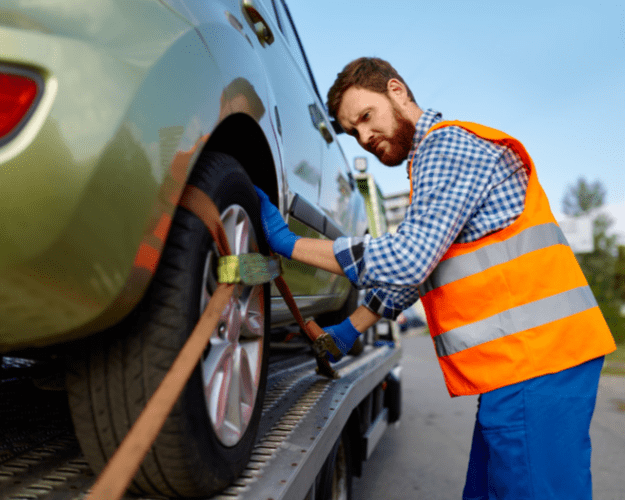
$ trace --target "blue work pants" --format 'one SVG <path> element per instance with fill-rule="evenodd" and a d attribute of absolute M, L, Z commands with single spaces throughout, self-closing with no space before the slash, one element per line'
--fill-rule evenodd
<path fill-rule="evenodd" d="M 604 358 L 600 357 L 564 371 L 539 377 L 491 391 L 480 396 L 467 477 L 463 496 L 463 500 L 552 500 L 588 500 L 592 499 L 590 424 L 595 405 L 599 378 Z"/>

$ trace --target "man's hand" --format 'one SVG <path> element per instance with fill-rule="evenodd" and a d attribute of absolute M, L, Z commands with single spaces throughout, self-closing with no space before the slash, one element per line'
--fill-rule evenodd
<path fill-rule="evenodd" d="M 324 331 L 330 335 L 343 355 L 347 354 L 354 344 L 360 333 L 359 331 L 355 329 L 349 317 L 340 324 L 324 328 Z M 328 353 L 328 359 L 332 362 L 338 361 L 332 354 Z"/>
<path fill-rule="evenodd" d="M 289 230 L 277 207 L 272 204 L 268 196 L 260 189 L 255 186 L 255 189 L 259 197 L 261 205 L 261 222 L 266 239 L 272 251 L 290 259 L 292 255 L 295 242 L 301 238 Z"/>

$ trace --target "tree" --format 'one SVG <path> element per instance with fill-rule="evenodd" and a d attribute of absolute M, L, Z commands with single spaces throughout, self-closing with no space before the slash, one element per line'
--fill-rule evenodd
<path fill-rule="evenodd" d="M 594 183 L 588 183 L 584 177 L 580 177 L 575 185 L 568 187 L 563 200 L 563 213 L 570 216 L 578 216 L 589 213 L 594 209 L 599 208 L 603 205 L 605 199 L 606 191 L 601 182 L 596 180 Z"/>
<path fill-rule="evenodd" d="M 618 258 L 617 239 L 615 235 L 608 235 L 608 230 L 614 222 L 608 215 L 599 212 L 605 198 L 606 191 L 600 180 L 590 184 L 583 178 L 579 178 L 577 183 L 568 188 L 563 199 L 563 213 L 575 217 L 595 213 L 593 224 L 593 232 L 594 248 L 592 252 L 575 255 L 603 314 L 610 328 L 618 343 L 625 343 L 625 319 L 621 314 L 621 306 L 624 302 L 619 282 L 619 274 L 624 262 Z"/>
<path fill-rule="evenodd" d="M 619 245 L 618 249 L 618 253 L 616 262 L 615 283 L 614 283 L 617 296 L 620 298 L 623 303 L 625 303 L 625 245 Z"/>

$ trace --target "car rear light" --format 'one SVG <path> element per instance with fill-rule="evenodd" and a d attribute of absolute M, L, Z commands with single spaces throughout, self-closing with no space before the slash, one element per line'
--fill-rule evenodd
<path fill-rule="evenodd" d="M 40 91 L 40 85 L 37 77 L 25 74 L 4 72 L 4 68 L 0 68 L 0 143 L 17 133 L 26 120 L 25 119 L 29 113 L 34 107 L 35 102 L 39 95 Z"/>

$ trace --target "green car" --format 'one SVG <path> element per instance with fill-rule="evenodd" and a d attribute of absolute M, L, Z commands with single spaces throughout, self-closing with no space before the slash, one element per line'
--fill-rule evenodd
<path fill-rule="evenodd" d="M 202 189 L 217 205 L 234 253 L 268 252 L 260 226 L 255 184 L 267 192 L 299 234 L 319 238 L 364 234 L 367 230 L 366 210 L 319 94 L 284 0 L 69 0 L 49 3 L 3 0 L 0 13 L 0 352 L 7 357 L 67 358 L 66 388 L 78 440 L 94 471 L 101 470 L 156 387 L 196 323 L 216 285 L 216 264 L 219 254 L 203 222 L 178 204 L 188 183 Z M 251 287 L 238 286 L 199 364 L 132 485 L 134 493 L 173 496 L 208 496 L 228 484 L 245 465 L 253 445 L 262 408 L 270 347 L 270 332 L 294 321 L 275 288 L 262 285 Z M 346 279 L 287 261 L 284 274 L 304 315 L 338 321 L 354 307 L 354 292 Z"/>

